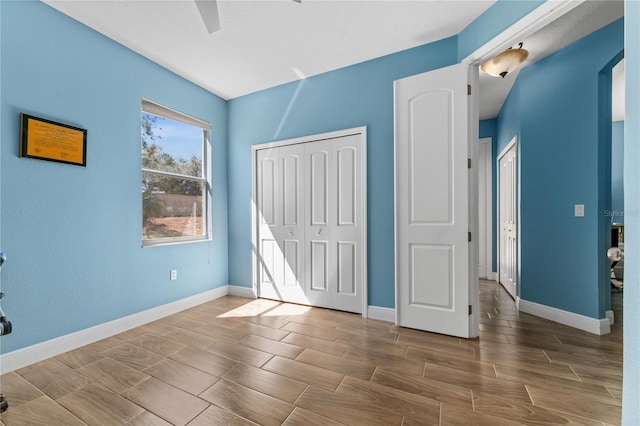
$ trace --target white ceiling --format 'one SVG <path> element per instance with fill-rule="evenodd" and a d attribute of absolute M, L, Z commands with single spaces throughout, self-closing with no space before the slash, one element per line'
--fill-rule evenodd
<path fill-rule="evenodd" d="M 304 0 L 300 3 L 290 0 L 218 0 L 221 30 L 209 35 L 193 0 L 42 0 L 51 6 L 176 73 L 225 99 L 229 99 L 292 81 L 326 72 L 431 42 L 457 34 L 493 4 L 496 0 L 444 0 Z M 531 54 L 526 64 L 532 63 L 623 16 L 623 2 L 619 0 L 603 1 L 587 1 L 547 27 L 523 41 Z M 503 80 L 481 75 L 480 101 L 480 119 L 493 118 L 497 115 L 517 75 L 513 74 Z"/>
<path fill-rule="evenodd" d="M 221 30 L 209 35 L 193 0 L 154 1 L 134 0 L 44 0 L 51 6 L 225 99 L 233 98 L 277 85 L 326 72 L 454 35 L 458 33 L 493 4 L 494 0 L 459 1 L 339 0 L 304 0 L 300 3 L 290 0 L 218 0 Z"/>

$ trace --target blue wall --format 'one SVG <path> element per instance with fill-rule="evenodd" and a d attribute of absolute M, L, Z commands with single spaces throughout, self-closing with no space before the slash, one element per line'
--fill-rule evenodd
<path fill-rule="evenodd" d="M 252 254 L 251 231 L 251 145 L 359 126 L 368 126 L 368 256 L 369 304 L 384 307 L 394 307 L 394 244 L 393 99 L 393 80 L 457 63 L 456 37 L 454 37 L 356 65 L 238 98 L 229 102 L 229 208 L 232 213 L 229 218 L 230 284 L 248 286 L 252 285 L 251 258 Z"/>
<path fill-rule="evenodd" d="M 227 108 L 226 102 L 40 2 L 24 2 L 1 2 L 2 81 L 1 122 L 1 249 L 10 256 L 2 271 L 3 308 L 13 322 L 14 332 L 2 338 L 2 352 L 8 352 L 228 284 L 226 178 Z M 140 103 L 142 96 L 210 122 L 213 127 L 213 241 L 149 248 L 141 248 L 141 204 Z M 20 111 L 88 129 L 87 168 L 18 157 L 19 123 Z M 169 281 L 169 271 L 172 267 L 180 272 L 178 281 Z"/>
<path fill-rule="evenodd" d="M 495 138 L 497 130 L 497 123 L 496 119 L 490 119 L 486 120 L 481 120 L 479 123 L 479 137 L 484 138 L 488 137 Z"/>
<path fill-rule="evenodd" d="M 520 234 L 520 295 L 522 299 L 596 318 L 603 318 L 607 307 L 598 284 L 599 266 L 604 258 L 597 228 L 605 215 L 598 196 L 600 164 L 603 155 L 598 136 L 599 73 L 623 48 L 623 21 L 620 20 L 522 70 L 497 119 L 498 153 L 502 150 L 515 135 L 519 136 Z M 584 204 L 586 213 L 584 218 L 574 218 L 574 204 Z"/>
<path fill-rule="evenodd" d="M 492 259 L 492 272 L 497 272 L 497 235 L 496 230 L 498 230 L 497 223 L 497 206 L 496 202 L 497 198 L 497 193 L 496 189 L 497 179 L 496 175 L 497 171 L 495 163 L 492 169 L 492 228 L 494 231 L 492 234 L 492 246 L 493 250 Z M 479 124 L 479 138 L 492 138 L 492 157 L 490 158 L 496 159 L 499 152 L 497 149 L 497 119 L 488 119 L 486 120 L 481 120 Z"/>
<path fill-rule="evenodd" d="M 611 205 L 610 216 L 611 222 L 624 223 L 624 187 L 623 182 L 624 160 L 624 121 L 612 122 L 612 140 L 611 155 L 612 159 L 611 176 Z"/>
<path fill-rule="evenodd" d="M 2 87 L 2 71 L 3 67 L 2 56 L 2 44 L 3 46 L 2 37 L 2 32 L 0 26 L 0 102 L 4 97 Z M 2 188 L 2 175 L 1 171 L 2 157 L 2 149 L 0 149 L 0 191 Z M 2 251 L 2 244 L 1 246 L 2 238 L 2 221 L 0 220 L 0 251 Z M 0 137 L 1 139 L 3 125 L 2 124 L 2 120 L 0 114 Z M 2 207 L 2 203 L 1 190 L 0 192 L 0 218 L 1 218 Z M 0 3 L 0 25 L 2 22 L 2 6 Z M 2 288 L 2 275 L 0 272 L 0 291 Z M 1 345 L 0 347 L 0 353 L 1 351 Z M 1 109 L 0 110 L 1 115 Z M 1 108 L 1 103 L 0 107 Z"/>
<path fill-rule="evenodd" d="M 625 47 L 626 69 L 626 106 L 624 163 L 625 161 L 625 210 L 630 213 L 625 217 L 625 282 L 624 307 L 624 362 L 623 385 L 623 410 L 622 423 L 626 425 L 637 424 L 640 419 L 640 349 L 640 286 L 640 166 L 640 97 L 636 95 L 640 92 L 640 1 L 625 1 Z"/>

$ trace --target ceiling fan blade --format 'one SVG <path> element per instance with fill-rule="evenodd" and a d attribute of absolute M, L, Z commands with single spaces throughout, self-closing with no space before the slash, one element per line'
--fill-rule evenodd
<path fill-rule="evenodd" d="M 220 22 L 219 18 L 217 0 L 194 0 L 202 19 L 209 34 L 211 34 L 220 30 Z"/>

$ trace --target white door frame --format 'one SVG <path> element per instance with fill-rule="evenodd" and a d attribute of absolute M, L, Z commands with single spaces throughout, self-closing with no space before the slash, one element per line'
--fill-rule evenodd
<path fill-rule="evenodd" d="M 252 277 L 253 281 L 252 288 L 253 297 L 257 297 L 259 293 L 259 279 L 260 269 L 258 251 L 258 237 L 259 217 L 257 203 L 258 198 L 256 185 L 257 179 L 256 169 L 257 165 L 257 151 L 260 150 L 296 144 L 300 144 L 355 135 L 361 135 L 361 154 L 362 158 L 361 177 L 362 188 L 360 202 L 362 206 L 362 227 L 363 231 L 360 237 L 360 242 L 362 249 L 362 267 L 360 273 L 362 277 L 362 316 L 366 319 L 368 310 L 368 282 L 367 275 L 368 255 L 367 236 L 368 232 L 367 221 L 367 152 L 367 126 L 353 128 L 283 140 L 274 142 L 252 145 L 251 149 L 252 163 L 252 204 L 251 208 L 252 214 Z"/>
<path fill-rule="evenodd" d="M 461 62 L 466 63 L 479 65 L 528 36 L 533 34 L 559 18 L 587 0 L 558 0 L 544 2 L 531 12 L 480 47 L 463 59 Z"/>
<path fill-rule="evenodd" d="M 460 61 L 478 67 L 478 66 L 521 40 L 533 34 L 572 10 L 587 0 L 559 0 L 544 2 L 528 14 L 516 22 Z M 475 109 L 475 113 L 478 117 L 479 105 L 477 98 L 470 106 Z M 478 270 L 477 263 L 469 266 L 477 273 Z M 496 279 L 499 280 L 499 266 L 498 271 Z M 477 321 L 477 315 L 471 317 Z"/>
<path fill-rule="evenodd" d="M 484 245 L 480 240 L 479 254 L 480 258 L 485 262 L 485 277 L 489 280 L 497 280 L 492 268 L 493 256 L 493 244 L 492 240 L 493 234 L 493 225 L 492 203 L 493 199 L 492 190 L 492 185 L 493 181 L 492 176 L 493 167 L 492 154 L 492 137 L 479 138 L 479 146 L 486 145 L 485 151 L 486 155 L 478 155 L 478 161 L 479 167 L 484 165 L 485 171 L 485 177 L 484 181 L 479 181 L 480 190 L 484 188 L 484 199 L 485 207 L 484 211 L 480 208 L 479 215 L 479 226 L 485 230 L 485 238 Z"/>
<path fill-rule="evenodd" d="M 516 286 L 514 297 L 517 303 L 519 300 L 520 282 L 519 278 L 520 252 L 519 245 L 520 223 L 520 203 L 519 205 L 520 195 L 519 184 L 520 156 L 518 150 L 518 137 L 516 134 L 510 142 L 501 152 L 496 159 L 497 195 L 496 206 L 498 224 L 496 232 L 497 236 L 496 240 L 497 244 L 497 282 L 501 283 L 500 279 L 501 275 L 501 267 L 500 263 L 501 255 L 500 232 L 500 182 L 500 161 L 514 146 L 516 150 L 516 178 L 516 191 L 515 204 L 517 221 L 516 224 L 516 258 L 515 262 Z"/>

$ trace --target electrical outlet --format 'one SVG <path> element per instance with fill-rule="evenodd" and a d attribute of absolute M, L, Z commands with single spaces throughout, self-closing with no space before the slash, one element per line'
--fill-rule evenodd
<path fill-rule="evenodd" d="M 172 269 L 171 271 L 170 269 L 170 280 L 177 280 L 177 271 L 176 269 Z"/>

